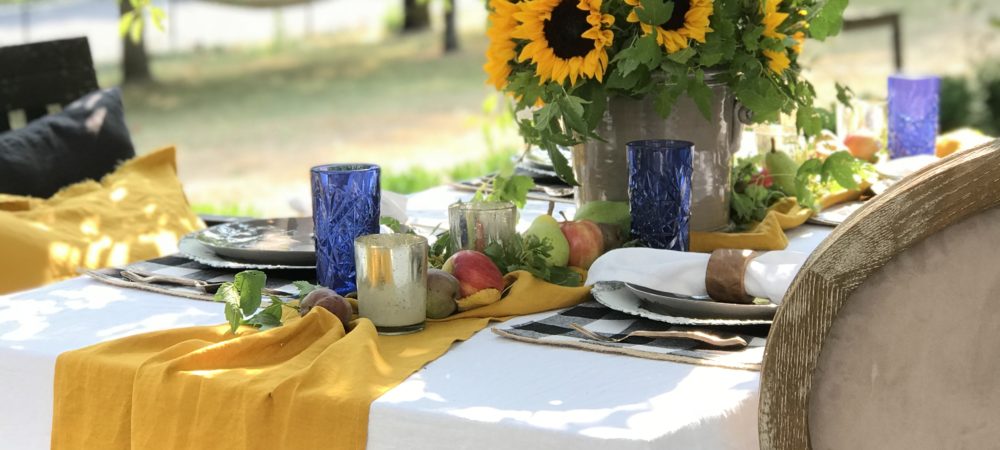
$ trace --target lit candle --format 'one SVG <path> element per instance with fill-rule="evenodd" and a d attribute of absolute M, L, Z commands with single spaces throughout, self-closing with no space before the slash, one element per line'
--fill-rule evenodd
<path fill-rule="evenodd" d="M 408 234 L 375 234 L 360 237 L 355 240 L 359 316 L 367 318 L 373 322 L 380 334 L 404 334 L 423 330 L 426 313 L 426 298 L 428 242 L 424 237 Z"/>

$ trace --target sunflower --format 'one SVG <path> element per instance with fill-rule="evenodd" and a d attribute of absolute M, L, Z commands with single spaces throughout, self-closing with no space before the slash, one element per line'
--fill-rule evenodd
<path fill-rule="evenodd" d="M 673 53 L 688 47 L 690 38 L 701 43 L 705 43 L 705 35 L 713 30 L 710 26 L 710 19 L 714 10 L 713 0 L 673 0 L 674 6 L 671 18 L 663 24 L 656 27 L 656 38 L 658 43 L 665 48 L 668 53 Z M 634 7 L 625 20 L 634 23 L 638 22 L 645 36 L 653 32 L 653 27 L 645 23 L 641 23 L 635 10 L 641 7 L 640 0 L 625 0 L 625 3 Z"/>
<path fill-rule="evenodd" d="M 532 0 L 522 4 L 521 10 L 513 15 L 519 23 L 512 34 L 513 38 L 528 41 L 518 57 L 519 63 L 530 59 L 541 82 L 552 80 L 561 84 L 568 78 L 573 86 L 579 78 L 595 78 L 601 82 L 608 63 L 607 47 L 613 43 L 613 33 L 609 28 L 614 22 L 613 15 L 601 13 L 602 0 Z"/>
<path fill-rule="evenodd" d="M 516 44 L 510 37 L 517 24 L 514 14 L 521 9 L 517 3 L 506 0 L 489 0 L 489 8 L 490 12 L 488 18 L 490 25 L 487 31 L 487 35 L 489 39 L 489 45 L 486 52 L 487 61 L 483 67 L 488 76 L 487 83 L 495 86 L 498 90 L 502 90 L 507 84 L 507 80 L 511 72 L 510 64 L 516 57 Z"/>
<path fill-rule="evenodd" d="M 763 36 L 778 39 L 783 39 L 786 35 L 776 30 L 785 20 L 790 15 L 787 13 L 778 12 L 777 9 L 782 0 L 763 0 L 762 6 L 763 12 L 763 17 L 761 22 L 765 28 L 762 34 Z"/>
<path fill-rule="evenodd" d="M 804 31 L 797 31 L 791 36 L 797 43 L 792 47 L 793 51 L 797 54 L 801 53 L 803 47 L 806 39 Z"/>
<path fill-rule="evenodd" d="M 784 51 L 763 50 L 763 54 L 768 60 L 768 68 L 776 74 L 781 75 L 784 70 L 788 68 L 790 64 L 790 60 L 786 52 Z"/>

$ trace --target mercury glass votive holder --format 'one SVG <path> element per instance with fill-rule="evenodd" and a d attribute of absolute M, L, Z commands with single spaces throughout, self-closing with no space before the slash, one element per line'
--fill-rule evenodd
<path fill-rule="evenodd" d="M 632 222 L 631 229 L 632 235 L 644 245 L 652 248 L 687 251 L 689 247 L 689 232 L 694 143 L 688 141 L 670 140 L 643 140 L 626 143 L 629 174 L 629 198 Z"/>
<path fill-rule="evenodd" d="M 894 75 L 888 79 L 888 113 L 889 117 L 888 134 L 888 146 L 891 159 L 895 158 L 923 154 L 934 154 L 939 124 L 939 100 L 940 79 L 935 76 L 918 76 Z"/>
<path fill-rule="evenodd" d="M 317 283 L 344 295 L 355 291 L 355 271 L 354 240 L 360 236 L 378 233 L 380 210 L 380 167 L 372 164 L 331 164 L 312 167 L 311 179 L 316 257 Z"/>
<path fill-rule="evenodd" d="M 489 245 L 495 242 L 502 243 L 508 240 L 516 233 L 517 215 L 517 210 L 514 204 L 510 202 L 458 202 L 449 206 L 449 229 L 453 244 L 456 249 L 476 250 L 481 252 Z"/>
<path fill-rule="evenodd" d="M 375 234 L 357 238 L 354 243 L 354 252 L 357 269 L 357 291 L 359 316 L 370 319 L 380 334 L 405 334 L 419 331 L 424 328 L 426 309 L 428 254 L 428 241 L 425 237 L 409 234 Z"/>

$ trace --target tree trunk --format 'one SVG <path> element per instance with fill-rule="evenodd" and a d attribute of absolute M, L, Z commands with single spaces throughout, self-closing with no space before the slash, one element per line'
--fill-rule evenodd
<path fill-rule="evenodd" d="M 127 84 L 144 83 L 152 81 L 152 77 L 149 66 L 149 59 L 146 51 L 144 38 L 145 30 L 144 26 L 138 42 L 133 42 L 131 38 L 128 34 L 122 37 L 123 41 L 122 78 L 122 84 Z M 130 0 L 119 0 L 120 11 L 121 15 L 133 10 Z"/>
<path fill-rule="evenodd" d="M 404 0 L 404 19 L 402 32 L 410 32 L 428 29 L 430 24 L 430 18 L 428 4 L 428 0 Z"/>
<path fill-rule="evenodd" d="M 457 0 L 447 0 L 445 5 L 444 16 L 445 29 L 444 32 L 444 52 L 447 53 L 459 50 L 459 44 L 456 27 L 456 14 Z"/>

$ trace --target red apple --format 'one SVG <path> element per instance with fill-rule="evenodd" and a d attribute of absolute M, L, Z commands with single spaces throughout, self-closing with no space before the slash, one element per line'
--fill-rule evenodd
<path fill-rule="evenodd" d="M 459 282 L 459 294 L 461 298 L 465 298 L 484 289 L 495 289 L 502 292 L 504 286 L 503 275 L 491 259 L 482 253 L 470 250 L 462 250 L 451 256 L 444 264 L 442 269 L 457 278 Z"/>
<path fill-rule="evenodd" d="M 569 221 L 561 223 L 561 229 L 569 244 L 569 258 L 568 265 L 585 269 L 589 269 L 592 264 L 604 251 L 604 239 L 602 231 L 598 225 L 588 220 L 581 220 L 579 221 Z"/>

